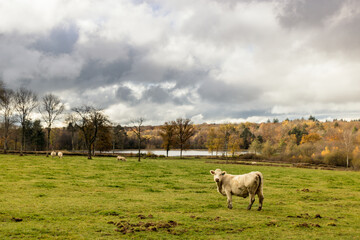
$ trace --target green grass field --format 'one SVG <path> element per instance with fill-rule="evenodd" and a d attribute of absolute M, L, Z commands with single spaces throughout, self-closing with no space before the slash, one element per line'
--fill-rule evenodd
<path fill-rule="evenodd" d="M 205 163 L 205 159 L 145 159 L 140 163 L 131 158 L 126 162 L 119 162 L 114 158 L 96 158 L 89 160 L 84 157 L 47 158 L 43 156 L 28 156 L 0 155 L 0 239 L 360 239 L 360 172 L 329 171 L 306 169 Z M 255 170 L 261 171 L 264 176 L 264 192 L 265 198 L 262 212 L 256 211 L 258 198 L 251 211 L 247 211 L 248 199 L 233 197 L 233 210 L 227 209 L 226 198 L 218 193 L 209 170 L 219 168 L 233 174 L 240 174 Z"/>

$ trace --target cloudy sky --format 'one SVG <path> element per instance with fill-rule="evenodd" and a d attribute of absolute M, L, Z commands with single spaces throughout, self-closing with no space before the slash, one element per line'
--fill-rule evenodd
<path fill-rule="evenodd" d="M 123 124 L 134 118 L 145 117 L 149 124 L 158 124 L 181 117 L 191 118 L 195 123 L 209 122 L 246 121 L 260 122 L 275 118 L 282 120 L 286 118 L 307 117 L 311 114 L 319 119 L 344 118 L 360 119 L 360 1 L 348 0 L 170 0 L 0 0 L 0 77 L 9 88 L 16 89 L 22 86 L 33 90 L 40 96 L 46 93 L 56 94 L 66 103 L 67 109 L 86 104 L 103 108 L 110 119 Z"/>

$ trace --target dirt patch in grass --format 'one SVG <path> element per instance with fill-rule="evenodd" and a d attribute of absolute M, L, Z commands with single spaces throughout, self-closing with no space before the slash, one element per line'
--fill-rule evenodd
<path fill-rule="evenodd" d="M 228 233 L 240 233 L 244 231 L 246 229 L 244 228 L 241 228 L 237 229 L 229 229 L 225 232 Z"/>
<path fill-rule="evenodd" d="M 137 216 L 138 218 L 143 219 L 152 219 L 153 218 L 153 214 L 152 216 L 151 214 L 147 216 L 141 214 Z"/>
<path fill-rule="evenodd" d="M 304 189 L 299 189 L 295 190 L 298 192 L 303 192 L 307 193 L 312 192 L 318 193 L 322 191 L 318 190 L 311 190 L 307 188 L 302 188 Z"/>
<path fill-rule="evenodd" d="M 299 227 L 307 228 L 314 227 L 320 228 L 321 226 L 319 224 L 309 223 L 304 222 L 304 223 L 297 224 L 296 226 Z"/>
<path fill-rule="evenodd" d="M 220 219 L 220 217 L 218 216 L 213 219 L 215 221 L 219 221 Z"/>
<path fill-rule="evenodd" d="M 291 216 L 286 216 L 289 218 L 303 218 L 307 219 L 311 218 L 309 214 L 307 213 L 302 214 L 294 216 L 289 215 Z"/>
<path fill-rule="evenodd" d="M 298 227 L 310 228 L 309 227 L 311 226 L 307 223 L 301 223 L 299 224 L 295 225 Z"/>
<path fill-rule="evenodd" d="M 11 220 L 15 222 L 21 222 L 24 220 L 21 218 L 12 217 Z"/>
<path fill-rule="evenodd" d="M 173 230 L 179 224 L 175 221 L 170 220 L 166 222 L 162 221 L 154 222 L 145 222 L 131 223 L 125 220 L 122 221 L 118 222 L 109 221 L 108 224 L 112 224 L 116 226 L 116 227 L 115 231 L 119 232 L 123 234 L 127 234 L 136 232 L 145 231 L 151 232 L 151 231 L 155 232 L 161 229 L 165 229 L 168 233 L 176 235 L 181 234 L 181 232 L 177 232 Z"/>
<path fill-rule="evenodd" d="M 221 218 L 218 216 L 217 216 L 213 218 L 211 217 L 204 218 L 207 220 L 212 221 L 217 221 L 215 222 L 220 221 Z M 203 219 L 200 217 L 198 217 L 194 215 L 192 215 L 189 217 L 196 220 Z"/>
<path fill-rule="evenodd" d="M 271 220 L 271 221 L 265 224 L 268 226 L 278 226 L 277 223 L 279 223 L 275 220 Z"/>
<path fill-rule="evenodd" d="M 106 216 L 118 216 L 121 214 L 116 211 L 106 211 L 102 213 Z"/>
<path fill-rule="evenodd" d="M 326 217 L 319 215 L 321 214 L 317 214 L 313 217 L 311 216 L 307 213 L 302 213 L 304 214 L 294 215 L 290 215 L 286 217 L 291 218 L 297 218 L 310 219 L 314 218 L 312 219 L 328 219 L 334 221 L 339 221 L 335 218 L 329 217 L 324 216 Z M 339 218 L 341 218 L 340 216 Z"/>

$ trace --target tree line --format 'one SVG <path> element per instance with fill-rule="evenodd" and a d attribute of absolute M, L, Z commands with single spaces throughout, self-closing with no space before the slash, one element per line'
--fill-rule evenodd
<path fill-rule="evenodd" d="M 235 156 L 239 151 L 244 150 L 255 155 L 259 158 L 288 162 L 292 162 L 308 164 L 325 164 L 338 166 L 360 168 L 360 120 L 347 121 L 335 119 L 331 121 L 321 122 L 317 120 L 314 116 L 310 116 L 308 120 L 302 119 L 291 120 L 287 119 L 281 122 L 275 118 L 272 122 L 260 123 L 223 124 L 210 128 L 208 132 L 206 145 L 209 151 L 216 154 Z"/>
<path fill-rule="evenodd" d="M 307 119 L 299 119 L 291 120 L 287 119 L 281 122 L 277 119 L 269 120 L 263 123 L 254 123 L 248 122 L 242 123 L 206 124 L 192 125 L 192 128 L 184 145 L 185 149 L 206 149 L 214 156 L 229 158 L 238 156 L 244 151 L 253 155 L 257 158 L 288 162 L 311 164 L 323 164 L 348 167 L 360 168 L 360 120 L 346 121 L 342 119 L 322 122 L 318 120 L 312 115 Z M 167 151 L 176 148 L 181 148 L 179 132 L 181 134 L 180 125 L 175 121 L 165 122 L 162 126 L 150 127 L 144 131 L 147 141 L 147 148 L 157 148 L 161 147 Z"/>
<path fill-rule="evenodd" d="M 360 131 L 360 121 L 347 121 L 335 119 L 331 121 L 321 122 L 311 115 L 308 119 L 285 120 L 281 122 L 277 119 L 263 123 L 252 123 L 248 122 L 236 124 L 231 123 L 219 124 L 193 124 L 190 119 L 182 118 L 166 122 L 160 126 L 151 126 L 143 125 L 147 120 L 141 117 L 132 120 L 130 124 L 125 126 L 111 122 L 101 109 L 85 105 L 73 108 L 69 111 L 65 111 L 64 103 L 54 94 L 46 94 L 40 98 L 31 90 L 24 88 L 13 90 L 5 87 L 4 83 L 0 81 L 0 108 L 2 119 L 0 127 L 0 146 L 5 154 L 10 151 L 19 151 L 20 155 L 25 151 L 46 151 L 47 157 L 51 150 L 85 151 L 89 159 L 98 151 L 112 151 L 124 149 L 138 149 L 138 160 L 140 161 L 140 149 L 158 149 L 163 148 L 166 152 L 166 157 L 171 149 L 179 149 L 181 158 L 183 150 L 190 149 L 207 149 L 213 156 L 235 157 L 245 150 L 263 158 L 284 161 L 337 165 L 340 166 L 360 168 Z M 53 127 L 56 121 L 63 121 L 63 127 Z M 38 116 L 33 121 L 32 116 Z"/>
<path fill-rule="evenodd" d="M 117 149 L 139 149 L 139 162 L 140 160 L 140 149 L 145 148 L 150 143 L 154 143 L 146 133 L 149 127 L 143 126 L 145 119 L 141 117 L 137 119 L 132 120 L 130 125 L 125 127 L 111 122 L 109 118 L 104 114 L 102 110 L 92 106 L 85 105 L 72 108 L 70 112 L 64 114 L 65 106 L 58 96 L 50 93 L 44 95 L 40 100 L 36 93 L 28 89 L 22 87 L 14 91 L 5 87 L 3 82 L 0 80 L 0 108 L 3 120 L 1 126 L 2 130 L 0 146 L 2 145 L 4 154 L 11 150 L 19 151 L 21 156 L 25 150 L 40 151 L 46 150 L 46 156 L 49 156 L 49 152 L 56 149 L 79 150 L 86 150 L 89 160 L 95 153 L 95 151 L 109 151 Z M 174 131 L 174 135 L 167 139 L 169 146 L 175 146 L 175 143 L 180 145 L 181 152 L 189 146 L 188 142 L 194 131 L 193 125 L 189 119 L 184 119 L 180 118 L 175 121 L 171 122 Z M 54 128 L 54 123 L 63 119 L 66 127 L 60 128 Z M 159 138 L 153 146 L 157 148 L 162 147 Z M 36 115 L 40 116 L 37 120 L 32 120 L 32 116 Z"/>

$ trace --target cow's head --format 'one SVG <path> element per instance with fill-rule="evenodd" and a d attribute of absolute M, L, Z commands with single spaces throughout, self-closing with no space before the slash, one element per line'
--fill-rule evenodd
<path fill-rule="evenodd" d="M 210 170 L 210 172 L 213 176 L 214 174 L 214 181 L 217 182 L 221 182 L 222 178 L 226 173 L 225 171 L 221 171 L 221 169 L 217 169 L 214 171 L 215 170 Z"/>

